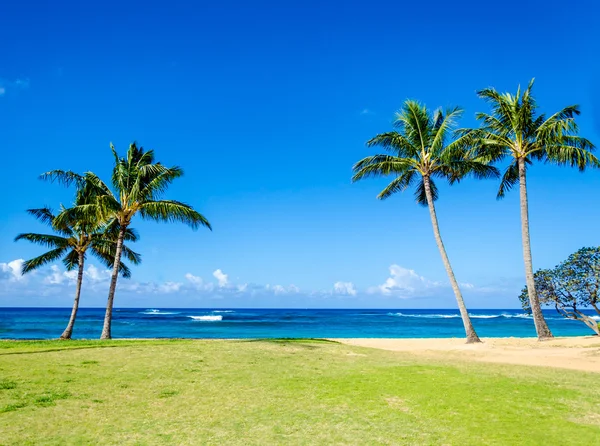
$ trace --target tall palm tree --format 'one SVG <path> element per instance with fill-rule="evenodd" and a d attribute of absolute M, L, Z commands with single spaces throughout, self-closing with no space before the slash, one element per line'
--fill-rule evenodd
<path fill-rule="evenodd" d="M 378 135 L 367 142 L 368 147 L 380 146 L 390 153 L 371 156 L 363 159 L 354 165 L 353 182 L 371 176 L 395 176 L 391 183 L 378 195 L 378 199 L 386 199 L 395 193 L 404 191 L 412 185 L 416 185 L 415 195 L 417 203 L 429 208 L 430 215 L 435 239 L 458 304 L 468 343 L 480 342 L 472 324 L 441 237 L 434 203 L 438 197 L 438 190 L 433 178 L 447 181 L 452 184 L 469 175 L 479 178 L 498 177 L 497 169 L 470 155 L 470 136 L 465 135 L 453 140 L 450 133 L 455 125 L 455 121 L 463 112 L 458 108 L 449 109 L 445 112 L 438 110 L 431 114 L 426 107 L 412 100 L 407 100 L 396 116 L 394 124 L 396 130 Z"/>
<path fill-rule="evenodd" d="M 111 339 L 112 310 L 118 275 L 118 267 L 122 253 L 125 234 L 134 216 L 138 214 L 144 219 L 167 222 L 183 222 L 195 230 L 201 226 L 211 229 L 210 224 L 206 218 L 188 205 L 178 201 L 161 199 L 168 186 L 176 179 L 184 175 L 180 167 L 166 167 L 154 161 L 154 152 L 137 146 L 135 142 L 130 145 L 125 157 L 119 157 L 113 145 L 111 147 L 115 163 L 112 174 L 112 189 L 92 172 L 86 172 L 83 177 L 94 189 L 97 198 L 95 204 L 76 206 L 60 216 L 59 219 L 75 216 L 100 215 L 105 219 L 115 219 L 119 226 L 113 267 L 101 339 Z M 83 178 L 72 172 L 62 171 L 47 172 L 47 177 L 69 183 Z"/>
<path fill-rule="evenodd" d="M 481 128 L 474 130 L 463 130 L 461 134 L 470 135 L 479 141 L 476 147 L 477 156 L 491 163 L 508 160 L 509 164 L 504 172 L 497 195 L 499 200 L 517 183 L 519 184 L 522 240 L 527 289 L 538 339 L 542 340 L 553 337 L 543 315 L 535 287 L 530 241 L 527 185 L 526 180 L 527 168 L 534 160 L 575 167 L 582 171 L 588 166 L 599 167 L 599 161 L 592 153 L 594 146 L 588 139 L 577 136 L 579 130 L 574 118 L 580 114 L 578 105 L 571 105 L 548 117 L 537 113 L 537 104 L 531 93 L 534 82 L 533 78 L 523 93 L 518 87 L 516 95 L 508 93 L 498 93 L 493 87 L 482 90 L 476 94 L 490 105 L 491 113 L 477 113 L 477 118 L 481 123 Z"/>
<path fill-rule="evenodd" d="M 27 212 L 43 223 L 49 225 L 56 234 L 25 233 L 19 234 L 14 241 L 26 240 L 52 249 L 39 256 L 24 262 L 22 269 L 23 275 L 61 258 L 68 272 L 78 268 L 75 297 L 69 322 L 59 339 L 71 339 L 78 310 L 86 257 L 88 250 L 105 265 L 109 267 L 113 265 L 118 231 L 116 221 L 107 224 L 95 219 L 70 221 L 65 219 L 60 226 L 55 225 L 57 220 L 55 215 L 50 208 L 29 209 Z M 123 245 L 123 251 L 127 259 L 132 263 L 136 265 L 140 263 L 140 255 Z M 125 240 L 135 242 L 138 238 L 136 233 L 129 227 L 125 234 Z M 122 277 L 130 277 L 131 273 L 128 267 L 121 262 L 119 268 Z"/>

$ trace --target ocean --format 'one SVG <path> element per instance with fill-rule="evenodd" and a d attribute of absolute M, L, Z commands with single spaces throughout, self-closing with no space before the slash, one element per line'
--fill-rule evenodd
<path fill-rule="evenodd" d="M 464 332 L 458 310 L 354 309 L 191 309 L 115 308 L 113 316 L 112 335 L 116 338 L 301 338 L 309 337 L 324 338 L 438 338 L 464 337 Z M 0 308 L 0 339 L 50 339 L 59 337 L 68 322 L 71 308 Z M 471 310 L 471 315 L 475 329 L 480 337 L 534 337 L 535 331 L 532 318 L 519 310 Z M 102 328 L 104 308 L 82 308 L 79 312 L 73 335 L 75 339 L 98 339 Z M 544 310 L 549 325 L 555 336 L 569 336 L 592 335 L 592 331 L 581 322 L 564 319 L 553 310 Z"/>

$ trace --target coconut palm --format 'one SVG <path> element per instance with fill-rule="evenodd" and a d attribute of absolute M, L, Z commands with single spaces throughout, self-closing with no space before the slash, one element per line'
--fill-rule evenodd
<path fill-rule="evenodd" d="M 68 183 L 83 179 L 93 187 L 97 198 L 94 204 L 76 206 L 58 218 L 68 218 L 72 216 L 100 215 L 105 219 L 115 219 L 119 226 L 113 267 L 101 339 L 111 339 L 112 312 L 118 275 L 118 267 L 122 253 L 124 238 L 134 216 L 139 215 L 143 219 L 167 222 L 183 222 L 195 230 L 201 226 L 211 229 L 210 224 L 206 218 L 188 205 L 178 201 L 161 199 L 168 186 L 176 179 L 184 175 L 180 167 L 166 167 L 154 161 L 154 152 L 150 150 L 146 151 L 141 147 L 137 147 L 136 143 L 131 143 L 125 157 L 119 157 L 113 145 L 111 147 L 115 163 L 112 174 L 112 189 L 96 175 L 88 171 L 81 177 L 73 172 L 61 171 L 47 172 L 46 177 Z"/>
<path fill-rule="evenodd" d="M 22 274 L 33 271 L 47 264 L 62 258 L 63 263 L 68 271 L 78 269 L 74 303 L 68 324 L 60 338 L 64 340 L 71 338 L 78 310 L 84 271 L 84 265 L 88 250 L 108 268 L 113 265 L 119 228 L 114 220 L 108 224 L 95 219 L 69 221 L 65 219 L 60 226 L 55 226 L 56 216 L 49 207 L 30 209 L 27 212 L 43 223 L 51 227 L 56 234 L 25 233 L 19 234 L 14 240 L 26 240 L 52 249 L 45 253 L 23 263 Z M 140 264 L 140 256 L 126 246 L 122 246 L 125 256 L 132 264 Z M 124 236 L 125 240 L 135 242 L 138 237 L 132 229 L 128 228 Z M 121 262 L 118 266 L 122 277 L 130 277 L 131 273 L 128 267 Z"/>
<path fill-rule="evenodd" d="M 476 94 L 490 105 L 491 113 L 477 113 L 477 118 L 481 123 L 481 128 L 476 130 L 462 130 L 461 135 L 469 134 L 478 139 L 476 154 L 487 162 L 494 163 L 508 160 L 509 164 L 504 172 L 497 195 L 500 200 L 515 184 L 519 183 L 522 241 L 527 289 L 537 335 L 540 340 L 553 337 L 543 315 L 535 287 L 530 241 L 527 185 L 526 180 L 527 168 L 534 160 L 575 167 L 582 171 L 588 166 L 599 167 L 598 159 L 592 154 L 595 146 L 587 139 L 577 136 L 579 130 L 574 118 L 581 113 L 577 105 L 571 105 L 548 117 L 537 112 L 537 104 L 531 93 L 534 82 L 532 79 L 527 88 L 521 92 L 520 86 L 515 96 L 509 93 L 498 93 L 493 87 L 482 90 Z"/>
<path fill-rule="evenodd" d="M 354 165 L 354 181 L 371 176 L 396 176 L 378 196 L 379 199 L 386 199 L 395 193 L 404 191 L 411 186 L 416 185 L 415 195 L 417 203 L 429 208 L 430 215 L 435 239 L 456 298 L 466 333 L 467 343 L 480 342 L 472 324 L 441 237 L 434 203 L 438 197 L 438 191 L 434 179 L 445 180 L 452 184 L 469 175 L 479 178 L 498 177 L 498 170 L 469 155 L 470 135 L 464 135 L 452 141 L 451 134 L 456 119 L 463 113 L 461 109 L 455 108 L 444 111 L 438 110 L 431 114 L 423 105 L 408 99 L 396 116 L 394 124 L 396 130 L 378 135 L 367 142 L 368 147 L 380 146 L 390 154 L 379 154 L 365 158 Z"/>

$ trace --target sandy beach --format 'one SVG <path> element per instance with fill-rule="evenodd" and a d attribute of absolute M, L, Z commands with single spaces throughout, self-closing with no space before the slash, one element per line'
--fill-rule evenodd
<path fill-rule="evenodd" d="M 335 339 L 336 341 L 350 345 L 383 349 L 433 357 L 457 358 L 461 359 L 488 362 L 553 367 L 600 373 L 600 337 L 596 336 L 582 337 L 556 338 L 550 341 L 539 342 L 536 338 L 484 338 L 480 344 L 465 344 L 465 339 L 455 338 L 443 339 L 439 338 L 431 339 Z"/>

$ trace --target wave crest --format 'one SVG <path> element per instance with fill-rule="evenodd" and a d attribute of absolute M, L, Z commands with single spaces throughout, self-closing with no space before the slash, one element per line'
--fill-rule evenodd
<path fill-rule="evenodd" d="M 140 314 L 151 315 L 171 315 L 180 314 L 179 312 L 175 312 L 163 311 L 156 309 L 147 309 L 147 310 L 140 312 Z"/>
<path fill-rule="evenodd" d="M 190 318 L 195 321 L 221 321 L 223 317 L 224 316 L 218 315 L 204 315 L 200 316 L 187 316 Z"/>
<path fill-rule="evenodd" d="M 460 314 L 406 314 L 398 312 L 399 313 L 388 313 L 388 316 L 403 317 L 415 318 L 434 319 L 446 319 L 461 318 Z M 488 315 L 484 314 L 480 315 L 476 314 L 469 314 L 470 318 L 476 319 L 480 319 L 513 318 L 518 318 L 529 319 L 533 316 L 526 314 L 514 314 L 516 315 L 506 314 Z"/>

